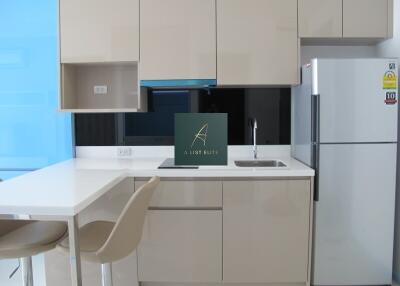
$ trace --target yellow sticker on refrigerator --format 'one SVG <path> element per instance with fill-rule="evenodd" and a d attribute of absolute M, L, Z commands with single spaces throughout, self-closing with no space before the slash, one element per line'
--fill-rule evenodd
<path fill-rule="evenodd" d="M 383 89 L 397 89 L 397 78 L 396 73 L 392 70 L 388 70 L 390 71 L 385 72 L 383 79 Z"/>

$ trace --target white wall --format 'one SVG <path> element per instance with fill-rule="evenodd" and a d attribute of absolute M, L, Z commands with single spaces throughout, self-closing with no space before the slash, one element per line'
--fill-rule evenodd
<path fill-rule="evenodd" d="M 400 59 L 400 0 L 394 0 L 394 24 L 393 39 L 388 40 L 382 43 L 377 46 L 377 55 L 381 57 L 395 57 Z M 397 184 L 396 207 L 395 237 L 393 272 L 394 279 L 398 284 L 400 281 L 400 185 L 400 149 L 398 149 L 398 154 L 397 161 L 398 159 L 397 176 L 398 180 Z M 399 121 L 400 123 L 400 116 Z M 400 135 L 400 128 L 399 133 Z"/>
<path fill-rule="evenodd" d="M 367 58 L 376 57 L 376 46 L 301 46 L 301 64 L 303 65 L 309 62 L 313 58 Z"/>

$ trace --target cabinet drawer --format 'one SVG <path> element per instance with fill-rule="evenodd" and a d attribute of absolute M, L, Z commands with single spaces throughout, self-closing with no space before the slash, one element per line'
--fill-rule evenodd
<path fill-rule="evenodd" d="M 222 207 L 222 181 L 188 181 L 161 181 L 157 187 L 150 203 L 150 207 L 167 208 L 218 208 Z M 135 190 L 147 181 L 135 181 Z"/>
<path fill-rule="evenodd" d="M 194 210 L 150 210 L 147 215 L 143 232 L 143 236 L 138 248 L 138 271 L 139 281 L 168 282 L 220 282 L 222 279 L 222 211 Z"/>

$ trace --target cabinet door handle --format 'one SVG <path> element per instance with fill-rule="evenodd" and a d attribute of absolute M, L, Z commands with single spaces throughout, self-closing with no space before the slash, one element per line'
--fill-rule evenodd
<path fill-rule="evenodd" d="M 319 163 L 320 157 L 319 159 L 320 147 L 320 94 L 316 94 L 311 97 L 312 102 L 311 107 L 312 108 L 311 115 L 311 133 L 312 155 L 312 166 L 315 170 L 314 185 L 314 201 L 319 201 Z"/>

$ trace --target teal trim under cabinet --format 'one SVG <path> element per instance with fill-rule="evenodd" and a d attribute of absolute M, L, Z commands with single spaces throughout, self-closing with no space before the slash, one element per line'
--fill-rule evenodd
<path fill-rule="evenodd" d="M 59 83 L 59 55 L 58 32 L 58 0 L 44 0 L 38 1 L 20 0 L 18 1 L 2 1 L 0 11 L 0 172 L 0 177 L 7 179 L 35 169 L 41 168 L 73 157 L 72 120 L 70 113 L 58 113 Z M 15 172 L 16 168 L 22 172 Z"/>
<path fill-rule="evenodd" d="M 199 87 L 214 86 L 218 83 L 216 79 L 182 79 L 180 80 L 142 80 L 141 82 L 141 86 L 144 87 Z"/>

